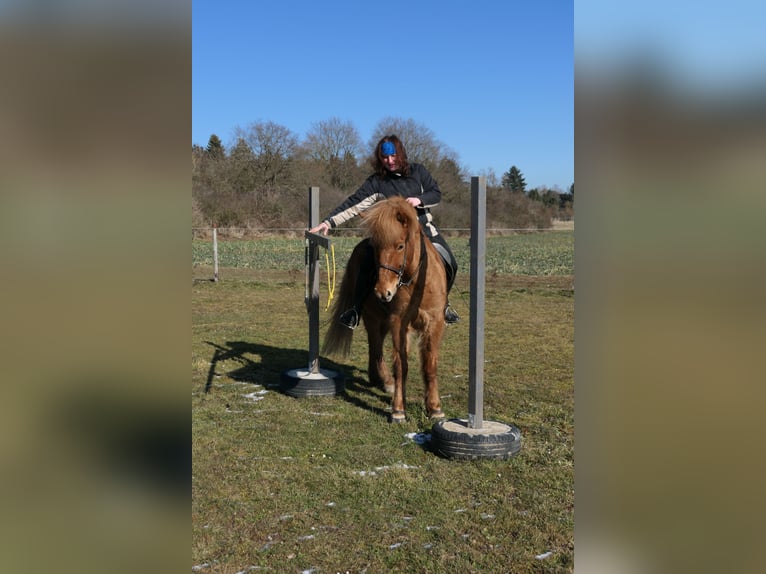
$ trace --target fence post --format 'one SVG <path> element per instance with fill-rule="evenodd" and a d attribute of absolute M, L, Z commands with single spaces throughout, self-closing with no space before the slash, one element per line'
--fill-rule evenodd
<path fill-rule="evenodd" d="M 212 235 L 213 239 L 213 246 L 214 268 L 214 282 L 218 282 L 219 277 L 218 272 L 219 267 L 218 266 L 218 255 L 217 232 L 217 225 L 213 224 L 213 231 Z"/>

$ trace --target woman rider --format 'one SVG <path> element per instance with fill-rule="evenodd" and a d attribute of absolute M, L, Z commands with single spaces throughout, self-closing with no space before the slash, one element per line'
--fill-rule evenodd
<path fill-rule="evenodd" d="M 372 206 L 376 202 L 397 195 L 405 197 L 409 203 L 415 207 L 426 236 L 431 240 L 444 261 L 447 279 L 447 289 L 448 295 L 454 283 L 457 267 L 454 255 L 434 224 L 430 209 L 441 201 L 441 192 L 437 182 L 422 164 L 408 162 L 406 151 L 402 143 L 396 135 L 386 135 L 378 142 L 372 162 L 375 173 L 369 176 L 359 188 L 334 210 L 318 225 L 309 231 L 326 235 L 330 229 L 339 226 Z M 341 323 L 352 329 L 359 324 L 361 305 L 373 286 L 372 269 L 361 269 L 356 287 L 354 305 L 339 316 Z M 447 302 L 445 309 L 445 320 L 449 325 L 457 322 L 460 318 Z"/>

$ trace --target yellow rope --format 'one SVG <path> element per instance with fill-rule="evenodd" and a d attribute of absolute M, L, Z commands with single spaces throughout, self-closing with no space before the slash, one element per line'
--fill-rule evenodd
<path fill-rule="evenodd" d="M 330 248 L 332 252 L 332 277 L 330 274 L 330 267 L 328 254 L 326 249 L 325 254 L 328 278 L 328 299 L 327 304 L 325 311 L 329 309 L 332 299 L 333 301 L 336 282 L 336 266 L 334 244 L 331 244 Z"/>

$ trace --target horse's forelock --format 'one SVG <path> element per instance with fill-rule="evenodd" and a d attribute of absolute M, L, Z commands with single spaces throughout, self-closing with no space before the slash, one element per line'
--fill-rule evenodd
<path fill-rule="evenodd" d="M 400 241 L 402 224 L 406 222 L 410 233 L 419 230 L 416 210 L 406 202 L 406 198 L 396 197 L 377 203 L 365 213 L 362 224 L 374 245 L 381 246 L 388 246 Z"/>

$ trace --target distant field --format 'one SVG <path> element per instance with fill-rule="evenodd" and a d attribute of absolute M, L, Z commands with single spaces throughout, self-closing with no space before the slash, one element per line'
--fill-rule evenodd
<path fill-rule="evenodd" d="M 304 247 L 301 238 L 221 242 L 220 282 L 213 284 L 209 242 L 193 242 L 192 323 L 192 568 L 203 573 L 276 572 L 356 573 L 401 572 L 572 572 L 574 549 L 574 344 L 573 233 L 548 232 L 487 239 L 484 418 L 518 425 L 522 432 L 522 451 L 509 461 L 456 462 L 443 459 L 429 450 L 430 424 L 425 415 L 416 357 L 412 359 L 407 399 L 408 421 L 401 425 L 388 424 L 389 396 L 367 383 L 364 330 L 357 331 L 349 358 L 321 357 L 321 367 L 340 371 L 346 375 L 345 395 L 296 399 L 279 391 L 280 373 L 308 365 L 308 322 L 304 300 Z M 468 416 L 468 360 L 470 296 L 468 239 L 450 240 L 462 268 L 451 299 L 464 320 L 447 330 L 439 367 L 441 397 L 448 418 Z M 335 241 L 338 280 L 353 239 L 339 239 Z M 323 259 L 321 295 L 321 333 L 325 330 L 327 285 Z"/>

